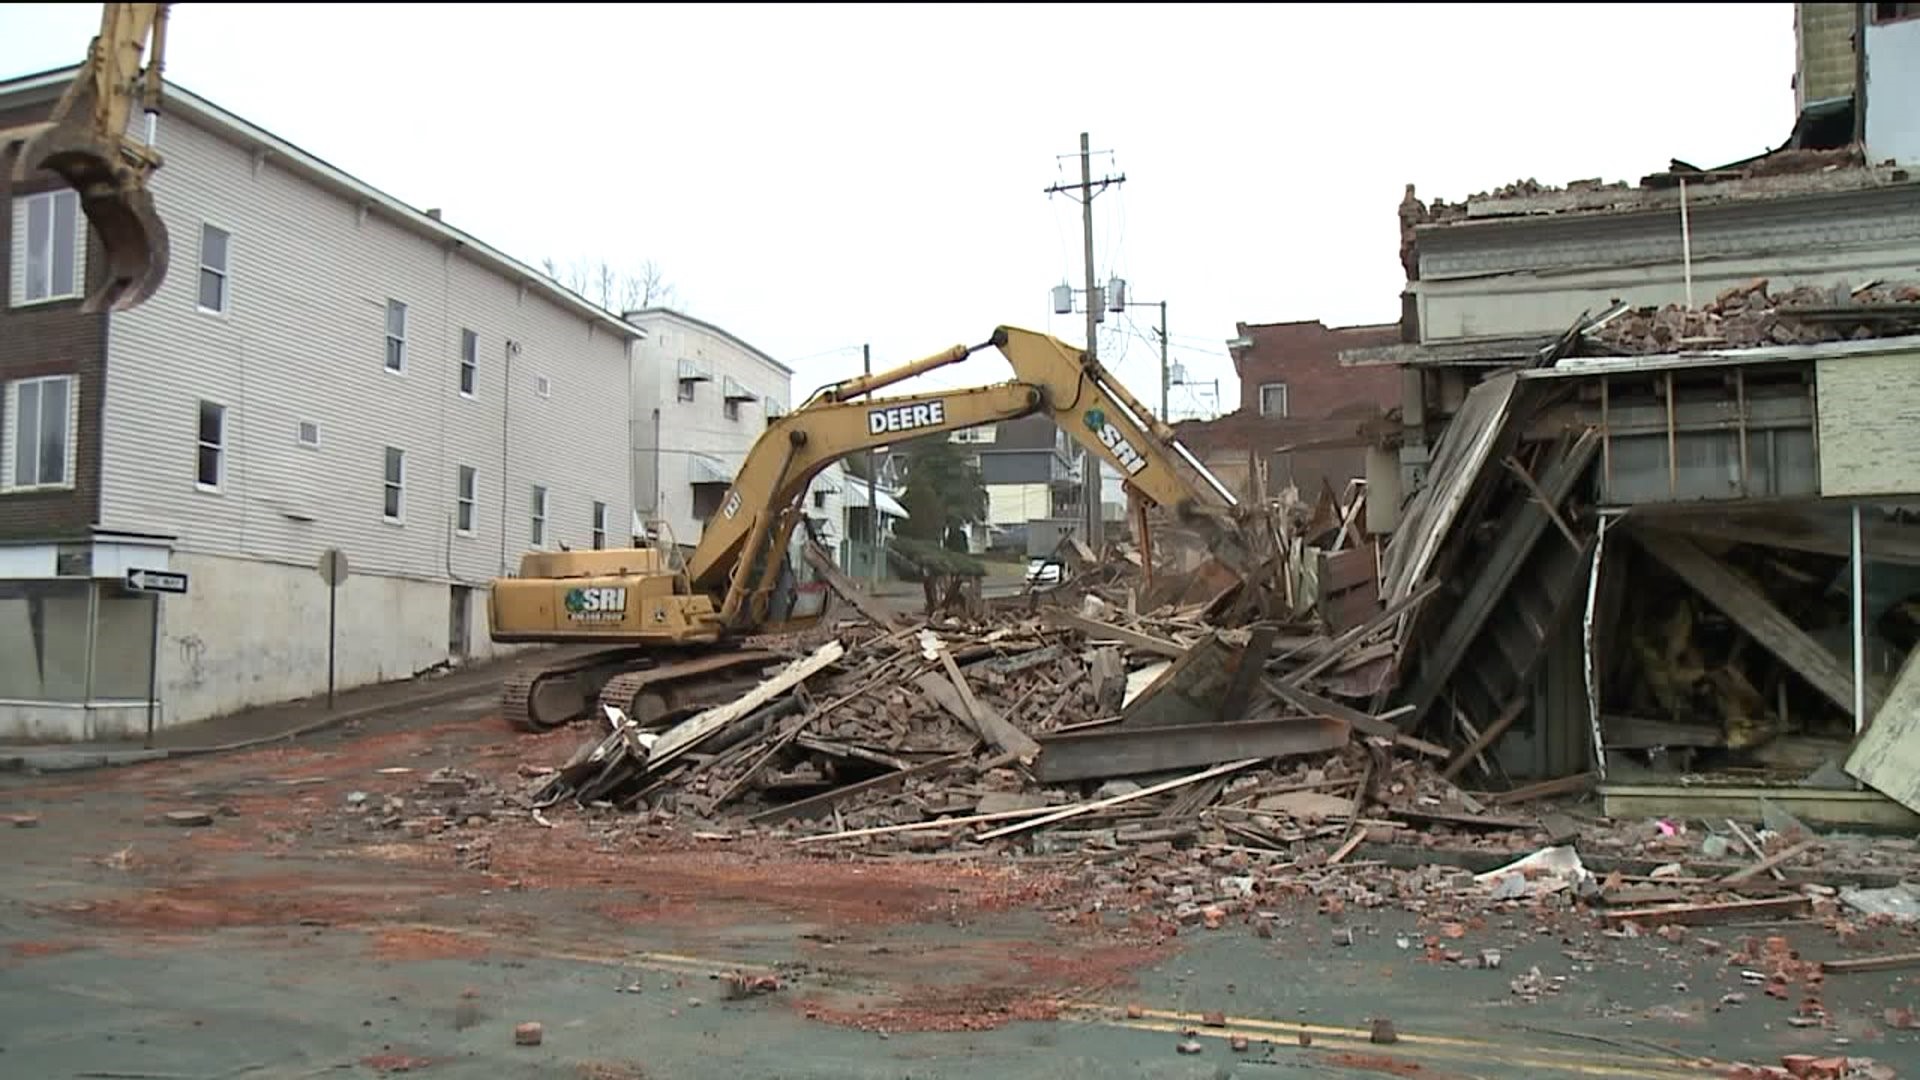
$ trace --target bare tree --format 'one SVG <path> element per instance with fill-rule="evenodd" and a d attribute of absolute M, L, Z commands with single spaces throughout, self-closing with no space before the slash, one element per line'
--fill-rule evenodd
<path fill-rule="evenodd" d="M 677 291 L 654 260 L 646 260 L 633 270 L 621 271 L 605 258 L 594 261 L 578 259 L 563 269 L 549 256 L 542 261 L 542 270 L 554 281 L 609 311 L 621 312 L 674 303 Z"/>

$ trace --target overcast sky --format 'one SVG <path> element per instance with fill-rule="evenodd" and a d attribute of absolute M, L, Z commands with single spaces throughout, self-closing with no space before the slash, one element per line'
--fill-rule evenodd
<path fill-rule="evenodd" d="M 1078 134 L 1091 132 L 1095 175 L 1124 173 L 1127 181 L 1094 200 L 1098 277 L 1124 276 L 1138 300 L 1167 300 L 1174 357 L 1194 380 L 1219 379 L 1226 410 L 1238 400 L 1225 345 L 1236 323 L 1319 318 L 1330 325 L 1397 320 L 1402 284 L 1395 211 L 1406 183 L 1450 201 L 1521 178 L 1635 180 L 1677 157 L 1708 167 L 1778 146 L 1792 128 L 1792 4 L 720 6 L 176 4 L 169 22 L 167 77 L 371 184 L 522 259 L 657 261 L 689 310 L 795 366 L 794 398 L 859 367 L 859 343 L 871 343 L 877 367 L 982 339 L 1001 322 L 1084 340 L 1083 315 L 1054 316 L 1049 287 L 1082 278 L 1079 205 L 1042 189 L 1078 179 Z M 77 63 L 98 26 L 99 4 L 0 4 L 0 78 Z M 1134 307 L 1102 329 L 1101 355 L 1144 400 L 1157 395 L 1156 309 Z M 1008 376 L 997 356 L 928 377 L 933 385 L 971 385 Z M 1212 392 L 1173 390 L 1175 416 L 1213 410 Z"/>

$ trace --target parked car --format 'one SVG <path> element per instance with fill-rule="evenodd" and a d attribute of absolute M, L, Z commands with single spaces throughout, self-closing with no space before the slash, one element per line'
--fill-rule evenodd
<path fill-rule="evenodd" d="M 1025 576 L 1028 585 L 1057 585 L 1064 579 L 1064 567 L 1059 561 L 1040 556 L 1030 557 Z"/>

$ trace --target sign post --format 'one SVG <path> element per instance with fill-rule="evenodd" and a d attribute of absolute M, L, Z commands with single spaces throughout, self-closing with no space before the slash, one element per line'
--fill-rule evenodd
<path fill-rule="evenodd" d="M 130 568 L 125 573 L 124 587 L 135 592 L 151 594 L 149 674 L 144 748 L 152 749 L 156 723 L 157 687 L 157 668 L 161 598 L 163 594 L 185 595 L 188 591 L 189 575 L 175 572 Z"/>
<path fill-rule="evenodd" d="M 327 705 L 329 712 L 334 708 L 336 658 L 337 598 L 340 584 L 346 579 L 349 573 L 348 559 L 343 552 L 335 548 L 328 548 L 320 557 L 317 567 L 318 573 L 329 589 Z"/>

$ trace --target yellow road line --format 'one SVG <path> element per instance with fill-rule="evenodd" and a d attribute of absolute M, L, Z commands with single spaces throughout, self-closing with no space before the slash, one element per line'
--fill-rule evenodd
<path fill-rule="evenodd" d="M 1387 1046 L 1371 1044 L 1365 1033 L 1339 1033 L 1323 1041 L 1319 1036 L 1307 1050 L 1357 1051 L 1427 1064 L 1437 1060 L 1464 1063 L 1478 1062 L 1513 1067 L 1525 1066 L 1535 1075 L 1562 1074 L 1595 1077 L 1641 1078 L 1645 1080 L 1698 1080 L 1705 1066 L 1660 1063 L 1652 1059 L 1617 1058 L 1620 1064 L 1602 1063 L 1603 1055 L 1554 1058 L 1535 1056 L 1513 1046 L 1493 1043 L 1422 1047 L 1416 1055 L 1394 1054 L 1398 1044 Z M 1192 1027 L 1192 1023 L 1106 1016 L 1084 1018 L 1086 1022 L 1159 1033 L 1181 1033 Z M 1213 1027 L 1195 1030 L 1195 1036 L 1224 1041 L 1236 1034 L 1250 1039 L 1272 1039 L 1275 1032 L 1254 1028 L 1237 1028 L 1231 1023 L 1225 1028 Z M 1411 1040 L 1406 1036 L 1400 1036 L 1401 1044 Z"/>

